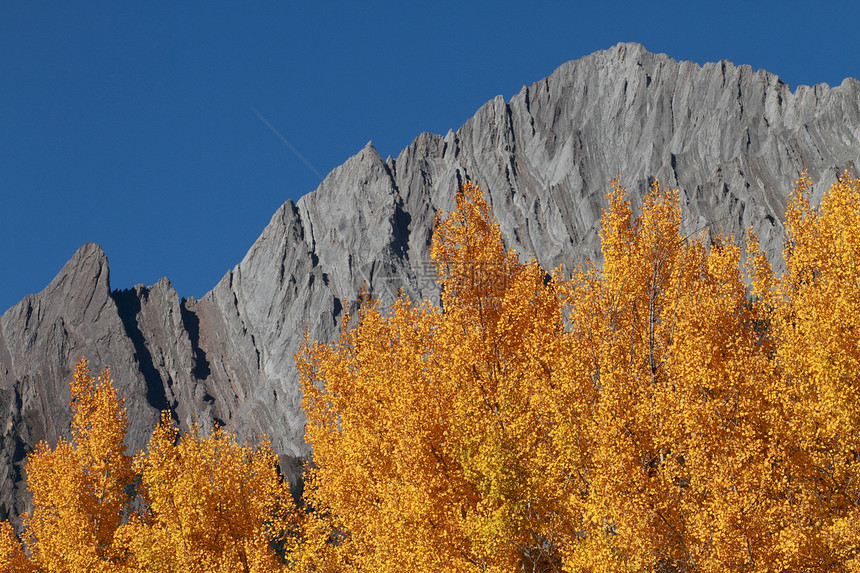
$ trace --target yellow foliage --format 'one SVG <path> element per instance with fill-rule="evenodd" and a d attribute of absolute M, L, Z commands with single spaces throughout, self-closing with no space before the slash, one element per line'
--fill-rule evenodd
<path fill-rule="evenodd" d="M 786 216 L 785 273 L 777 279 L 765 266 L 757 274 L 756 288 L 771 316 L 771 329 L 775 342 L 775 395 L 783 414 L 787 439 L 779 451 L 789 469 L 784 478 L 785 496 L 793 508 L 786 542 L 796 545 L 808 556 L 801 566 L 809 568 L 820 564 L 860 571 L 860 405 L 860 265 L 860 180 L 846 171 L 825 196 L 817 210 L 808 202 L 812 184 L 805 175 L 798 181 Z"/>
<path fill-rule="evenodd" d="M 73 443 L 60 439 L 53 451 L 43 442 L 28 456 L 27 471 L 28 488 L 33 496 L 33 511 L 24 518 L 25 538 L 33 562 L 39 570 L 54 572 L 71 572 L 96 570 L 116 571 L 124 556 L 123 549 L 116 544 L 115 534 L 121 523 L 123 510 L 130 498 L 126 490 L 133 480 L 130 457 L 126 455 L 124 441 L 128 425 L 126 413 L 112 385 L 109 371 L 105 370 L 97 380 L 90 375 L 87 360 L 79 359 L 71 385 L 73 417 L 71 430 Z"/>
<path fill-rule="evenodd" d="M 759 340 L 757 310 L 748 303 L 740 269 L 740 250 L 726 239 L 707 246 L 701 237 L 681 237 L 677 192 L 662 190 L 655 183 L 635 221 L 618 185 L 610 195 L 610 210 L 601 218 L 604 262 L 602 274 L 593 267 L 575 272 L 567 286 L 572 351 L 578 364 L 568 382 L 572 386 L 554 400 L 556 409 L 575 411 L 575 418 L 560 422 L 559 460 L 577 460 L 577 495 L 569 495 L 567 514 L 578 517 L 565 560 L 566 567 L 599 570 L 598 563 L 608 563 L 611 570 L 639 571 L 654 568 L 710 571 L 741 570 L 758 560 L 771 560 L 769 523 L 756 511 L 774 484 L 764 469 L 773 462 L 768 447 L 771 407 L 767 393 L 768 347 Z"/>
<path fill-rule="evenodd" d="M 266 572 L 283 570 L 271 544 L 284 540 L 284 533 L 290 528 L 294 509 L 289 489 L 277 471 L 277 458 L 266 441 L 256 448 L 236 442 L 235 438 L 218 427 L 205 437 L 197 426 L 180 438 L 166 411 L 149 442 L 149 448 L 135 457 L 134 466 L 140 477 L 143 496 L 147 503 L 147 510 L 127 524 L 120 533 L 133 557 L 132 565 L 144 571 L 185 572 L 223 571 Z"/>
<path fill-rule="evenodd" d="M 124 440 L 128 425 L 126 413 L 106 370 L 96 381 L 90 374 L 86 360 L 79 359 L 71 386 L 73 415 L 71 444 L 61 438 L 53 451 L 43 442 L 28 457 L 28 487 L 33 495 L 33 511 L 24 518 L 26 553 L 7 522 L 0 524 L 0 572 L 90 572 L 94 571 L 139 572 L 268 572 L 285 570 L 276 553 L 275 543 L 291 548 L 287 533 L 294 528 L 295 509 L 287 487 L 277 471 L 277 458 L 266 441 L 256 448 L 238 442 L 221 428 L 204 437 L 197 427 L 180 439 L 166 412 L 156 428 L 147 451 L 140 453 L 133 459 L 125 454 Z M 130 495 L 137 488 L 137 500 Z"/>
<path fill-rule="evenodd" d="M 339 342 L 331 346 L 309 342 L 297 359 L 304 381 L 308 441 L 314 445 L 314 465 L 306 491 L 309 505 L 329 520 L 332 530 L 339 532 L 339 571 L 511 571 L 527 548 L 542 546 L 541 499 L 521 496 L 532 492 L 526 483 L 539 481 L 522 466 L 540 446 L 538 425 L 528 417 L 529 397 L 517 389 L 536 384 L 534 372 L 524 361 L 550 360 L 540 340 L 549 337 L 538 328 L 530 328 L 534 338 L 516 336 L 523 324 L 546 325 L 553 319 L 561 329 L 561 317 L 556 298 L 544 295 L 544 276 L 536 264 L 522 266 L 503 248 L 497 225 L 491 222 L 477 188 L 466 184 L 454 215 L 439 224 L 432 254 L 444 285 L 443 312 L 427 303 L 415 306 L 402 297 L 385 316 L 372 301 L 363 307 L 356 318 L 345 319 Z"/>
<path fill-rule="evenodd" d="M 442 310 L 400 298 L 386 314 L 372 301 L 344 323 L 339 341 L 331 346 L 308 342 L 296 357 L 306 395 L 307 439 L 313 446 L 315 464 L 309 475 L 308 502 L 317 513 L 314 552 L 325 547 L 323 571 L 689 571 L 856 570 L 860 539 L 857 378 L 860 343 L 860 182 L 846 174 L 815 211 L 808 205 L 808 182 L 800 182 L 787 216 L 786 274 L 777 278 L 752 240 L 746 262 L 731 237 L 708 241 L 702 236 L 683 237 L 677 191 L 653 186 L 636 217 L 616 182 L 601 222 L 603 270 L 590 263 L 566 277 L 557 269 L 550 279 L 534 260 L 524 264 L 506 247 L 478 188 L 467 182 L 452 214 L 438 224 L 431 252 L 443 287 Z M 752 295 L 742 279 L 744 266 L 753 279 Z"/>
<path fill-rule="evenodd" d="M 273 549 L 273 543 L 285 541 L 284 535 L 292 525 L 294 508 L 288 487 L 277 472 L 277 458 L 266 441 L 256 448 L 236 442 L 234 437 L 218 427 L 205 437 L 197 426 L 180 438 L 166 411 L 150 440 L 148 451 L 136 455 L 134 466 L 139 476 L 147 510 L 133 519 L 120 533 L 132 557 L 130 565 L 140 571 L 179 572 L 269 572 L 283 569 Z"/>
<path fill-rule="evenodd" d="M 36 569 L 27 557 L 9 522 L 2 522 L 0 525 L 0 573 L 35 573 Z"/>
<path fill-rule="evenodd" d="M 860 571 L 860 180 L 847 173 L 826 194 L 818 210 L 810 206 L 808 178 L 798 181 L 786 217 L 785 272 L 777 277 L 752 237 L 745 258 L 731 237 L 683 236 L 677 191 L 653 185 L 636 216 L 616 181 L 601 220 L 602 269 L 589 261 L 567 276 L 558 268 L 549 277 L 534 259 L 524 263 L 506 245 L 479 188 L 466 182 L 452 214 L 438 221 L 431 252 L 442 288 L 442 308 L 400 297 L 388 311 L 367 298 L 355 316 L 345 316 L 338 342 L 328 345 L 307 340 L 296 358 L 305 394 L 306 436 L 315 454 L 307 473 L 304 513 L 295 509 L 267 441 L 255 449 L 218 428 L 207 434 L 196 427 L 181 437 L 165 413 L 146 450 L 130 459 L 123 445 L 128 422 L 107 372 L 95 381 L 81 360 L 72 379 L 73 441 L 36 447 L 27 465 L 34 512 L 25 518 L 25 550 L 6 523 L 0 525 L 0 571 L 198 571 L 453 572 L 622 571 Z M 279 561 L 275 546 L 285 549 L 287 563 Z"/>

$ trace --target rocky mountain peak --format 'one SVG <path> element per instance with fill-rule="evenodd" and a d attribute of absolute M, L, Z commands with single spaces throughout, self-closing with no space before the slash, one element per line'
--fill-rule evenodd
<path fill-rule="evenodd" d="M 443 136 L 424 132 L 394 158 L 383 161 L 371 142 L 329 174 L 315 191 L 281 206 L 242 260 L 201 300 L 182 300 L 166 279 L 150 287 L 111 291 L 106 257 L 97 245 L 84 245 L 43 292 L 27 297 L 0 318 L 0 511 L 16 517 L 27 505 L 21 481 L 24 454 L 43 438 L 51 442 L 68 431 L 68 381 L 77 355 L 88 356 L 95 371 L 110 364 L 133 421 L 128 443 L 137 447 L 144 443 L 162 408 L 170 409 L 182 427 L 195 421 L 231 424 L 244 439 L 267 434 L 281 457 L 284 473 L 297 483 L 309 451 L 303 437 L 302 397 L 293 360 L 307 327 L 311 339 L 333 341 L 343 312 L 353 305 L 363 285 L 386 303 L 401 289 L 411 297 L 436 299 L 440 289 L 428 257 L 436 214 L 452 209 L 458 185 L 468 177 L 485 190 L 506 242 L 524 256 L 534 254 L 545 269 L 568 268 L 589 257 L 600 261 L 599 220 L 611 179 L 620 175 L 635 207 L 654 179 L 679 189 L 686 233 L 732 234 L 740 241 L 752 227 L 779 269 L 784 208 L 793 181 L 806 169 L 818 198 L 843 170 L 858 161 L 860 126 L 860 82 L 848 79 L 839 86 L 789 87 L 772 74 L 724 61 L 701 65 L 647 52 L 641 45 L 628 42 L 562 65 L 551 76 L 524 87 L 507 102 L 501 95 L 489 100 L 462 127 Z"/>
<path fill-rule="evenodd" d="M 110 276 L 107 256 L 99 245 L 92 243 L 86 243 L 77 250 L 46 289 L 50 296 L 61 297 L 72 305 L 81 304 L 85 307 L 91 303 L 94 297 L 107 297 L 110 293 Z"/>

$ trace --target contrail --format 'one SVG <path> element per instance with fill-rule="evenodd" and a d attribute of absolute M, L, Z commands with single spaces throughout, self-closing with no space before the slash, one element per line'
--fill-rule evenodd
<path fill-rule="evenodd" d="M 318 176 L 321 181 L 323 180 L 323 176 L 317 171 L 309 161 L 305 159 L 287 139 L 279 133 L 273 125 L 253 107 L 250 108 L 257 116 L 280 140 L 284 142 L 297 157 L 311 170 Z"/>

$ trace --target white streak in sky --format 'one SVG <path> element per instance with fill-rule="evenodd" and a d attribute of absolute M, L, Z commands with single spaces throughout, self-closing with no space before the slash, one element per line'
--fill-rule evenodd
<path fill-rule="evenodd" d="M 297 157 L 311 170 L 318 176 L 321 181 L 323 180 L 323 176 L 311 165 L 309 161 L 305 159 L 287 139 L 278 132 L 274 126 L 253 107 L 251 109 L 254 113 L 280 140 L 284 142 Z"/>

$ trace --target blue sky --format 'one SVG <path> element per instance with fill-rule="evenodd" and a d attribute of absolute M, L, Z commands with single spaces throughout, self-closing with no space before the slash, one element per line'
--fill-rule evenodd
<path fill-rule="evenodd" d="M 508 99 L 522 87 L 546 76 L 562 63 L 627 40 L 640 42 L 649 50 L 700 63 L 725 59 L 774 72 L 789 84 L 840 83 L 844 77 L 860 77 L 858 46 L 860 3 L 768 2 L 483 2 L 383 3 L 379 2 L 179 3 L 33 3 L 0 3 L 0 275 L 0 312 L 44 287 L 84 242 L 99 242 L 109 257 L 113 289 L 170 278 L 181 296 L 201 296 L 242 258 L 280 204 L 314 190 L 323 176 L 372 140 L 382 156 L 395 155 L 423 130 L 443 134 L 462 125 L 481 105 L 500 93 Z M 270 130 L 254 110 L 282 134 L 307 164 Z"/>

